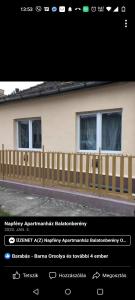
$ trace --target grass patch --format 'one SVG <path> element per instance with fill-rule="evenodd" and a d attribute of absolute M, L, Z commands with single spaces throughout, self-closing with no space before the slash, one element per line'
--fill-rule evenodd
<path fill-rule="evenodd" d="M 1 209 L 0 210 L 0 216 L 10 216 L 10 214 Z"/>

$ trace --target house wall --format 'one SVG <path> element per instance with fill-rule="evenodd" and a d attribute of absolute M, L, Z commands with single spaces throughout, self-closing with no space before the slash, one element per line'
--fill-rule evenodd
<path fill-rule="evenodd" d="M 16 149 L 16 124 L 15 120 L 24 118 L 41 117 L 42 127 L 42 145 L 44 145 L 45 151 L 52 151 L 73 152 L 77 152 L 77 113 L 100 111 L 114 109 L 122 109 L 122 154 L 135 155 L 135 82 L 131 82 L 129 83 L 120 83 L 99 87 L 62 94 L 28 100 L 22 100 L 0 104 L 0 143 L 4 145 L 6 149 Z M 133 174 L 135 178 L 135 163 L 134 161 L 133 170 Z M 128 170 L 126 166 L 126 177 Z"/>

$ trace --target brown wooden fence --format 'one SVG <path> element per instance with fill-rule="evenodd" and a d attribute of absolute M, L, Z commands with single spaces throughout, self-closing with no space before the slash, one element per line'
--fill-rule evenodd
<path fill-rule="evenodd" d="M 0 179 L 5 180 L 13 180 L 33 184 L 57 186 L 60 185 L 75 188 L 83 189 L 97 193 L 110 193 L 120 195 L 130 199 L 135 199 L 135 156 L 119 155 L 94 154 L 80 153 L 68 153 L 36 151 L 30 151 L 8 150 L 3 148 L 0 152 Z"/>

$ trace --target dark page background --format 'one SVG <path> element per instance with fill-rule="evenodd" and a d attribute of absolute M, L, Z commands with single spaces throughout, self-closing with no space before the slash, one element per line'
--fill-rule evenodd
<path fill-rule="evenodd" d="M 122 25 L 125 20 L 118 21 L 118 27 L 116 22 L 111 22 L 109 17 L 96 17 L 94 22 L 91 21 L 92 17 L 87 14 L 81 16 L 77 15 L 73 15 L 51 14 L 47 17 L 44 13 L 20 13 L 20 6 L 29 5 L 47 5 L 48 1 L 41 1 L 16 1 L 8 3 L 4 2 L 1 8 L 1 42 L 2 40 L 1 54 L 4 59 L 1 63 L 1 67 L 3 72 L 3 76 L 18 80 L 18 76 L 23 80 L 35 80 L 35 72 L 38 73 L 38 81 L 44 76 L 49 80 L 64 79 L 83 80 L 87 79 L 98 80 L 114 79 L 116 80 L 133 79 L 134 51 L 134 20 L 132 14 L 133 8 L 131 3 L 127 3 L 128 28 L 124 30 Z M 67 1 L 59 1 L 49 2 L 52 6 L 59 2 L 61 5 L 66 5 Z M 123 3 L 127 1 L 113 1 L 113 6 L 118 3 Z M 95 4 L 100 2 L 103 6 L 103 1 L 93 1 Z M 107 5 L 111 5 L 111 1 L 107 1 Z M 83 6 L 84 1 L 82 0 L 80 2 Z M 84 4 L 90 4 L 90 1 Z M 8 74 L 6 69 L 8 65 Z M 106 19 L 108 19 L 109 27 Z M 73 1 L 74 5 L 77 2 Z"/>

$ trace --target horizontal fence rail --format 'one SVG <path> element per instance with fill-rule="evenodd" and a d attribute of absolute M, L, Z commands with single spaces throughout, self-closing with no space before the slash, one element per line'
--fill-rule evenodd
<path fill-rule="evenodd" d="M 48 185 L 54 186 L 58 185 L 82 189 L 98 193 L 110 193 L 119 195 L 123 195 L 130 199 L 134 198 L 135 192 L 135 156 L 102 154 L 74 153 L 51 152 L 37 151 L 30 151 L 8 150 L 3 147 L 0 151 L 0 179 L 5 180 L 13 180 L 33 184 L 37 184 L 45 186 Z"/>

